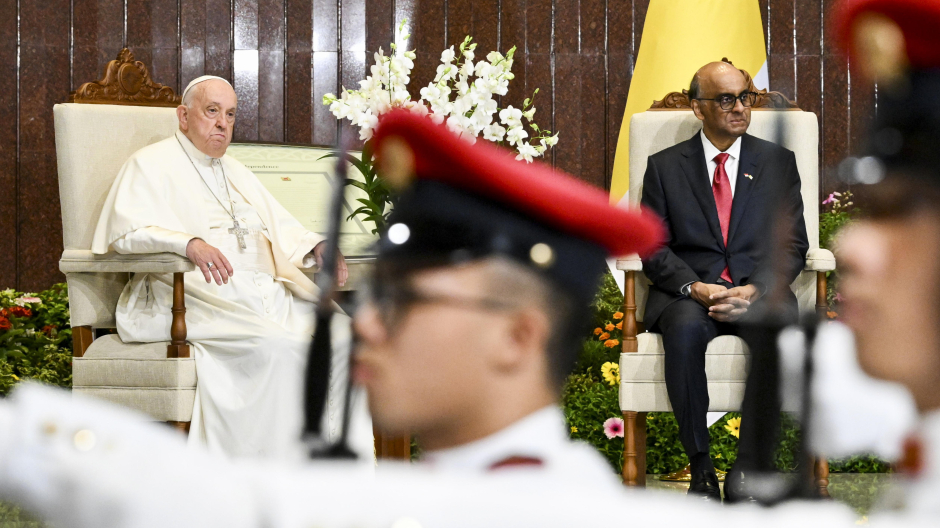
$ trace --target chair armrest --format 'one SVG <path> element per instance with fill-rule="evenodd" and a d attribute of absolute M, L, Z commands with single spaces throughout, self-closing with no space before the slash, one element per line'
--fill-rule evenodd
<path fill-rule="evenodd" d="M 63 253 L 59 263 L 60 271 L 65 273 L 180 273 L 194 270 L 195 266 L 190 260 L 173 253 L 131 254 L 119 254 L 111 252 L 103 255 L 97 255 L 88 250 L 71 250 L 67 249 Z"/>
<path fill-rule="evenodd" d="M 618 258 L 616 262 L 616 269 L 626 271 L 642 271 L 642 262 L 638 255 L 632 255 L 622 258 Z"/>
<path fill-rule="evenodd" d="M 810 271 L 832 271 L 836 269 L 836 261 L 834 256 L 829 250 L 821 248 L 811 248 L 807 253 L 805 270 Z"/>

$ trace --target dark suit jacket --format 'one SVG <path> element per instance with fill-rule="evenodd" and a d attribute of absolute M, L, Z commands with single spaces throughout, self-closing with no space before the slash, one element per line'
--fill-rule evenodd
<path fill-rule="evenodd" d="M 649 157 L 643 188 L 642 205 L 659 215 L 667 227 L 667 243 L 661 250 L 643 261 L 645 275 L 652 281 L 644 318 L 647 328 L 651 328 L 668 305 L 682 298 L 679 289 L 691 282 L 716 283 L 726 265 L 736 286 L 756 284 L 760 287 L 770 285 L 775 273 L 781 273 L 789 285 L 804 267 L 808 243 L 804 219 L 799 176 L 793 152 L 770 142 L 748 135 L 743 136 L 732 208 L 727 249 L 723 241 L 700 134 L 696 133 L 692 138 Z M 774 209 L 782 212 L 779 218 L 787 218 L 784 248 L 771 248 L 772 236 Z M 796 308 L 796 298 L 788 289 L 790 303 Z M 771 256 L 779 262 L 770 263 Z"/>

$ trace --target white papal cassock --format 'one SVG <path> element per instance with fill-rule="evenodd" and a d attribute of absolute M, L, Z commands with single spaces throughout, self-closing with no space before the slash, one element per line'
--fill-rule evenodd
<path fill-rule="evenodd" d="M 207 284 L 200 269 L 185 275 L 187 339 L 192 345 L 198 380 L 189 441 L 231 456 L 297 456 L 302 420 L 303 376 L 313 328 L 318 289 L 301 270 L 316 263 L 310 252 L 324 237 L 308 231 L 279 204 L 246 167 L 228 155 L 215 159 L 199 151 L 182 132 L 138 151 L 123 166 L 108 195 L 94 236 L 93 252 L 145 253 L 172 252 L 185 256 L 188 242 L 195 236 L 220 249 L 235 270 L 227 285 Z M 123 290 L 116 312 L 118 334 L 126 342 L 156 342 L 169 340 L 172 299 L 172 274 L 135 274 Z M 338 313 L 334 318 L 334 354 L 327 428 L 332 437 L 338 434 L 342 418 L 342 395 L 348 367 L 349 319 Z M 372 436 L 363 398 L 359 398 L 351 427 L 356 451 L 372 458 Z M 243 250 L 236 236 L 227 230 L 233 227 L 232 207 L 241 227 L 248 229 Z"/>

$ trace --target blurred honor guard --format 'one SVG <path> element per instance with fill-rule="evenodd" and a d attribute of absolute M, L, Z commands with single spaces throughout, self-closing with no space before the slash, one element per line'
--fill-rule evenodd
<path fill-rule="evenodd" d="M 836 13 L 840 40 L 868 81 L 878 82 L 878 116 L 870 138 L 869 157 L 848 160 L 842 169 L 860 189 L 857 193 L 866 216 L 842 233 L 836 252 L 840 263 L 840 290 L 845 300 L 841 309 L 845 323 L 855 331 L 861 367 L 873 376 L 903 384 L 911 393 L 921 416 L 920 429 L 905 441 L 899 470 L 905 483 L 888 501 L 891 505 L 936 522 L 940 513 L 940 323 L 940 140 L 940 0 L 854 0 L 842 2 Z"/>
<path fill-rule="evenodd" d="M 372 289 L 353 319 L 358 342 L 354 380 L 366 388 L 376 427 L 386 432 L 414 434 L 423 451 L 423 462 L 435 468 L 482 472 L 522 466 L 614 481 L 614 472 L 595 452 L 568 439 L 564 417 L 558 406 L 559 391 L 575 362 L 590 321 L 588 307 L 596 291 L 608 254 L 647 253 L 660 241 L 660 223 L 651 216 L 609 207 L 605 193 L 539 164 L 525 165 L 487 144 L 469 144 L 422 117 L 403 111 L 384 116 L 375 138 L 380 173 L 402 192 L 381 239 Z"/>
<path fill-rule="evenodd" d="M 177 113 L 180 129 L 171 137 L 135 152 L 119 172 L 102 210 L 93 243 L 93 252 L 144 253 L 174 252 L 190 259 L 199 269 L 188 274 L 185 280 L 188 338 L 193 347 L 198 379 L 189 440 L 230 456 L 284 456 L 299 448 L 303 371 L 313 326 L 313 311 L 319 295 L 316 286 L 300 271 L 322 260 L 323 236 L 305 230 L 264 188 L 251 171 L 225 153 L 231 141 L 236 117 L 236 94 L 227 80 L 207 75 L 193 80 L 184 92 Z M 136 274 L 125 287 L 116 311 L 117 330 L 124 342 L 156 342 L 169 340 L 173 284 L 170 274 Z M 359 429 L 362 448 L 371 452 L 371 431 L 367 424 Z M 341 282 L 346 280 L 346 267 L 340 257 L 338 274 Z M 348 355 L 349 334 L 338 340 Z"/>

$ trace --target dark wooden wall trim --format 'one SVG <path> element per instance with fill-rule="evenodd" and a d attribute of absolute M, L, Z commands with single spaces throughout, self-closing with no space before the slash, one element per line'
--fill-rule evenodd
<path fill-rule="evenodd" d="M 472 34 L 482 50 L 518 48 L 512 87 L 502 103 L 517 106 L 537 87 L 538 124 L 559 132 L 561 139 L 548 161 L 599 187 L 608 187 L 617 139 L 649 0 L 10 0 L 0 2 L 0 286 L 37 290 L 63 279 L 56 266 L 62 248 L 51 107 L 85 82 L 99 78 L 102 69 L 125 45 L 150 68 L 154 80 L 178 90 L 198 75 L 215 74 L 232 80 L 240 99 L 237 140 L 335 144 L 340 134 L 354 134 L 351 126 L 337 123 L 321 103 L 323 94 L 358 85 L 379 46 L 387 50 L 396 26 L 407 17 L 411 36 L 408 46 L 418 51 L 411 87 L 414 94 L 432 79 L 442 49 Z M 877 103 L 874 91 L 858 82 L 830 40 L 827 15 L 832 0 L 759 0 L 764 23 L 771 87 L 819 116 L 821 128 L 820 155 L 823 194 L 839 188 L 832 172 L 840 159 L 858 149 L 864 129 L 872 119 Z"/>

